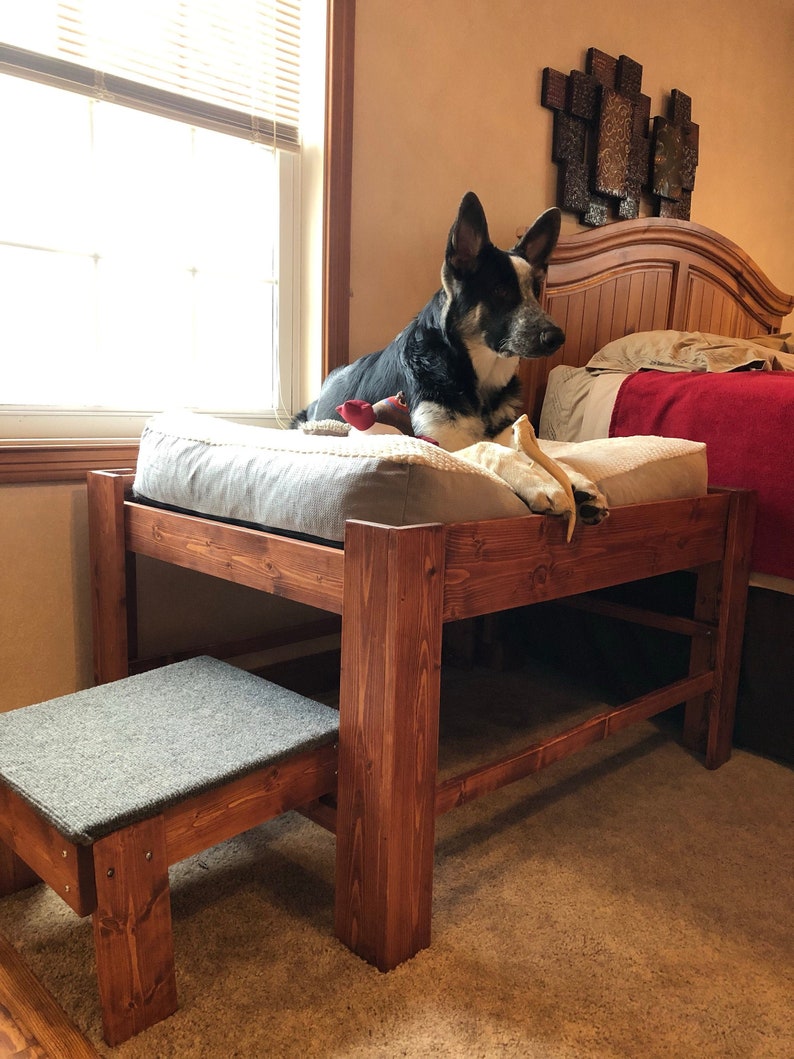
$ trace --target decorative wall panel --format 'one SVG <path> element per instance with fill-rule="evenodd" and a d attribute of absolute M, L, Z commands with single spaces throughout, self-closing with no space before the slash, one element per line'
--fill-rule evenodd
<path fill-rule="evenodd" d="M 628 219 L 639 216 L 643 194 L 651 199 L 659 216 L 689 219 L 698 155 L 699 127 L 691 121 L 691 98 L 675 88 L 671 93 L 667 116 L 655 117 L 651 128 L 651 99 L 641 91 L 642 66 L 626 55 L 615 58 L 592 47 L 587 52 L 585 72 L 573 70 L 567 75 L 547 67 L 543 72 L 541 104 L 554 112 L 552 159 L 559 171 L 558 205 L 561 209 L 579 214 L 581 222 L 594 227 L 607 223 L 611 218 Z"/>

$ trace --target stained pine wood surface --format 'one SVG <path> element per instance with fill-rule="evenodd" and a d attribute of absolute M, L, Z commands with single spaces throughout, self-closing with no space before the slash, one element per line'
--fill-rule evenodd
<path fill-rule="evenodd" d="M 0 935 L 0 1059 L 99 1059 L 99 1054 L 90 1043 L 78 1030 L 50 994 L 26 966 L 10 944 Z"/>

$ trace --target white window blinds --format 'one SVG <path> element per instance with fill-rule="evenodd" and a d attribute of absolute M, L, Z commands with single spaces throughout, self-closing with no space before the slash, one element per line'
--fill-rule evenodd
<path fill-rule="evenodd" d="M 301 0 L 29 0 L 0 7 L 0 70 L 146 110 L 287 149 L 297 149 L 299 142 Z"/>

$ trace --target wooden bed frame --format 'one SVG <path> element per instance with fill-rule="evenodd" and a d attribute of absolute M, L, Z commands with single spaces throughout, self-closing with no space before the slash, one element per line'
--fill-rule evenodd
<path fill-rule="evenodd" d="M 730 755 L 754 513 L 753 493 L 716 490 L 703 497 L 620 507 L 599 527 L 578 527 L 568 544 L 562 520 L 538 516 L 401 528 L 349 521 L 343 550 L 146 506 L 130 500 L 131 473 L 98 471 L 88 475 L 95 669 L 97 683 L 127 676 L 135 625 L 135 555 L 146 555 L 341 615 L 340 745 L 337 802 L 307 810 L 336 833 L 335 931 L 347 946 L 382 970 L 389 970 L 430 944 L 435 816 L 549 765 L 631 724 L 685 702 L 683 744 L 704 754 L 707 768 L 720 767 Z M 697 575 L 695 612 L 678 617 L 625 608 L 624 618 L 691 636 L 689 675 L 511 755 L 440 783 L 436 773 L 443 624 L 684 569 Z M 548 276 L 547 303 L 570 335 L 559 359 L 578 363 L 591 344 L 645 326 L 708 328 L 713 320 L 730 321 L 732 333 L 775 330 L 788 304 L 739 250 L 695 224 L 651 220 L 626 222 L 563 240 Z M 530 408 L 537 409 L 547 366 L 536 364 L 526 373 Z M 611 302 L 608 323 L 601 317 Z"/>
<path fill-rule="evenodd" d="M 780 331 L 782 318 L 794 309 L 794 297 L 778 289 L 743 250 L 719 234 L 693 222 L 648 218 L 611 224 L 562 239 L 555 252 L 546 282 L 545 307 L 566 333 L 566 343 L 551 359 L 524 363 L 521 371 L 530 419 L 538 424 L 549 371 L 560 363 L 582 367 L 605 343 L 635 332 L 659 329 L 699 331 L 740 338 Z"/>

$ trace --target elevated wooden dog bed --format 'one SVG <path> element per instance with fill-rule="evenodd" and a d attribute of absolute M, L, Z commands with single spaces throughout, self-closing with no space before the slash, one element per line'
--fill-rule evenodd
<path fill-rule="evenodd" d="M 730 758 L 755 510 L 754 493 L 712 491 L 708 494 L 643 503 L 622 501 L 599 526 L 577 526 L 569 542 L 562 521 L 518 511 L 488 512 L 465 504 L 462 511 L 424 512 L 401 502 L 397 516 L 377 504 L 370 479 L 357 507 L 329 506 L 339 532 L 305 521 L 316 506 L 315 481 L 338 485 L 340 475 L 325 464 L 295 493 L 296 466 L 272 461 L 284 474 L 261 489 L 248 472 L 227 483 L 237 499 L 251 495 L 266 508 L 259 512 L 201 506 L 190 497 L 151 495 L 142 486 L 134 498 L 132 473 L 91 472 L 88 483 L 95 671 L 98 682 L 125 677 L 137 659 L 136 563 L 139 557 L 175 565 L 341 616 L 340 735 L 335 894 L 337 937 L 380 970 L 389 970 L 430 944 L 436 816 L 679 703 L 685 703 L 683 742 L 715 769 Z M 621 607 L 622 618 L 689 638 L 689 660 L 677 679 L 498 761 L 484 759 L 468 773 L 438 781 L 438 754 L 442 629 L 452 623 L 576 596 L 578 606 L 603 607 L 602 589 L 687 570 L 695 577 L 694 599 L 673 614 L 643 605 Z M 652 218 L 617 223 L 561 240 L 549 269 L 543 304 L 567 333 L 566 343 L 554 357 L 521 365 L 529 417 L 536 425 L 549 369 L 559 362 L 579 366 L 612 339 L 642 330 L 668 328 L 744 336 L 778 331 L 792 301 L 774 288 L 743 251 L 698 224 Z M 181 486 L 193 482 L 197 448 L 178 461 L 163 447 L 158 460 Z M 423 479 L 413 492 L 414 467 L 400 469 L 404 501 L 442 486 Z M 450 474 L 445 494 L 457 500 L 464 478 Z M 301 516 L 302 525 L 283 525 L 283 514 Z M 571 643 L 567 664 L 577 670 L 577 648 Z M 177 508 L 167 511 L 142 502 L 142 497 Z M 254 520 L 263 530 L 235 523 Z"/>
<path fill-rule="evenodd" d="M 105 1039 L 113 1046 L 168 1016 L 177 1008 L 168 875 L 168 866 L 271 818 L 332 792 L 336 785 L 338 718 L 337 711 L 214 659 L 202 657 L 0 715 L 0 896 L 43 878 L 80 916 L 92 915 L 98 981 Z"/>

